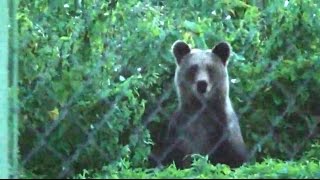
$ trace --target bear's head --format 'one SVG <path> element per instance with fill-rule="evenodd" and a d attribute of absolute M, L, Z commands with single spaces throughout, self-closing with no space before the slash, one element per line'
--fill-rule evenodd
<path fill-rule="evenodd" d="M 215 98 L 223 98 L 228 96 L 229 87 L 228 80 L 228 74 L 227 69 L 228 59 L 230 55 L 231 49 L 229 44 L 225 42 L 221 42 L 219 43 L 211 49 L 206 50 L 196 49 L 192 49 L 184 42 L 178 39 L 172 46 L 172 52 L 175 57 L 177 66 L 175 74 L 175 82 L 177 90 L 180 106 L 186 103 L 195 103 L 190 101 L 197 99 L 201 102 Z"/>

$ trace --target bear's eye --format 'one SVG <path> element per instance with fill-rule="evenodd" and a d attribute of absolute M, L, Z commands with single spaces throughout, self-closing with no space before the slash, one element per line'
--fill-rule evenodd
<path fill-rule="evenodd" d="M 208 74 L 213 75 L 213 71 L 214 72 L 212 67 L 208 66 L 207 67 Z"/>
<path fill-rule="evenodd" d="M 187 73 L 187 77 L 189 81 L 190 79 L 192 82 L 192 80 L 195 76 L 198 70 L 198 65 L 193 65 L 188 69 Z"/>
<path fill-rule="evenodd" d="M 188 75 L 189 74 L 195 74 L 197 72 L 198 68 L 198 66 L 196 65 L 192 65 L 189 69 Z"/>

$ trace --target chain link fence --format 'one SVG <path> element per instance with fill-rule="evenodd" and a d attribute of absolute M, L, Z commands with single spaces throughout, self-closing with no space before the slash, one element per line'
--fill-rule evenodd
<path fill-rule="evenodd" d="M 20 2 L 18 13 L 20 51 L 19 56 L 19 124 L 19 163 L 24 173 L 44 177 L 61 178 L 72 177 L 86 169 L 99 171 L 103 166 L 118 163 L 125 158 L 131 161 L 133 167 L 151 168 L 155 165 L 161 167 L 166 157 L 185 159 L 176 148 L 165 143 L 169 122 L 178 106 L 178 98 L 174 84 L 175 60 L 170 48 L 175 40 L 184 39 L 194 48 L 210 49 L 222 39 L 228 41 L 232 48 L 228 66 L 230 93 L 232 105 L 238 118 L 248 157 L 248 163 L 258 162 L 268 157 L 290 160 L 300 159 L 304 153 L 319 137 L 319 124 L 320 118 L 318 89 L 320 85 L 320 61 L 317 49 L 320 41 L 317 36 L 320 24 L 310 17 L 319 17 L 318 3 L 311 1 L 295 1 L 285 4 L 271 1 L 265 4 L 257 4 L 245 1 L 237 1 L 233 4 L 222 2 L 188 1 L 189 7 L 182 7 L 183 2 L 147 1 L 93 1 L 55 2 L 38 0 L 33 2 Z M 231 147 L 217 150 L 219 143 L 223 142 L 228 136 L 215 137 L 215 144 L 200 134 L 210 130 L 210 124 L 204 127 L 198 124 L 203 108 L 198 112 L 186 117 L 192 126 L 188 131 L 195 130 L 200 137 L 192 136 L 192 148 L 205 147 L 207 154 L 218 153 L 217 157 L 223 159 Z M 219 112 L 206 112 L 210 117 L 210 121 L 214 124 L 222 119 Z M 188 150 L 184 143 L 191 143 L 186 141 L 177 146 L 181 149 Z M 214 131 L 223 134 L 224 125 Z"/>

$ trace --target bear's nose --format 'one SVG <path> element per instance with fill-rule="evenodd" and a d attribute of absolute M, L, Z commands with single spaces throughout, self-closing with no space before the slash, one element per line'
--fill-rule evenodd
<path fill-rule="evenodd" d="M 198 81 L 197 84 L 197 91 L 202 94 L 206 92 L 207 86 L 207 85 L 206 81 Z"/>

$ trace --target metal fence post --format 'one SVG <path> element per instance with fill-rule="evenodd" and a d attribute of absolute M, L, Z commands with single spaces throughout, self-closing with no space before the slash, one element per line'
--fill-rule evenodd
<path fill-rule="evenodd" d="M 9 50 L 8 43 L 8 25 L 9 21 L 8 6 L 7 1 L 0 1 L 0 15 L 1 19 L 0 24 L 0 83 L 1 81 L 0 88 L 0 99 L 1 97 L 0 104 L 0 170 L 1 168 L 0 178 L 5 179 L 3 178 L 8 178 L 9 172 L 9 163 L 8 159 L 9 155 L 8 142 L 8 112 L 9 108 L 8 103 L 8 48 Z"/>

